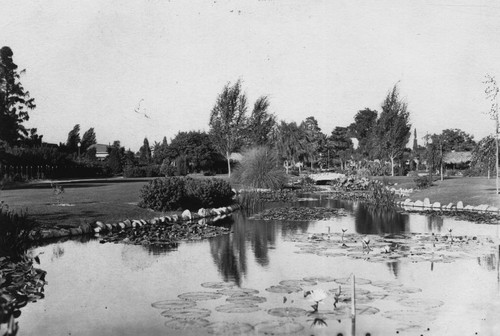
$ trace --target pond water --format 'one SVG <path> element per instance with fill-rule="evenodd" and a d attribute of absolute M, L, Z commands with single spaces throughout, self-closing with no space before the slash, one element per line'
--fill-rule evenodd
<path fill-rule="evenodd" d="M 273 221 L 253 220 L 241 212 L 237 212 L 220 224 L 231 226 L 231 233 L 209 239 L 180 243 L 169 250 L 122 244 L 101 244 L 95 239 L 70 240 L 36 248 L 33 252 L 40 255 L 41 266 L 47 273 L 44 299 L 25 306 L 19 319 L 20 335 L 258 335 L 263 334 L 340 335 L 500 335 L 500 296 L 498 272 L 498 226 L 473 224 L 446 218 L 378 211 L 356 202 L 340 201 L 316 196 L 317 200 L 302 201 L 296 204 L 345 209 L 345 215 L 326 221 Z M 393 244 L 401 240 L 399 234 L 409 234 L 413 243 L 408 245 L 407 251 L 430 249 L 429 240 L 447 235 L 451 227 L 456 240 L 471 236 L 466 245 L 439 241 L 431 258 L 427 252 L 403 255 L 401 251 L 382 255 L 378 251 L 384 234 L 395 234 Z M 321 289 L 330 295 L 319 304 L 318 312 L 312 313 L 313 302 L 304 297 L 304 290 Z M 351 274 L 356 278 L 356 298 L 357 314 L 355 320 L 350 319 Z M 372 252 L 364 250 L 362 239 L 371 239 Z M 339 303 L 332 305 L 340 285 Z M 343 240 L 347 247 L 340 246 Z"/>

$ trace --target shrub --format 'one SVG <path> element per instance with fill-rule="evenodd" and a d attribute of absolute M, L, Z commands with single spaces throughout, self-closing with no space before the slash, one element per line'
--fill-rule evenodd
<path fill-rule="evenodd" d="M 164 178 L 158 178 L 151 181 L 141 189 L 141 199 L 140 206 L 150 208 L 154 210 L 161 211 L 178 210 L 176 209 L 181 208 L 186 198 L 184 185 L 185 183 L 184 179 L 173 177 L 166 177 Z"/>
<path fill-rule="evenodd" d="M 369 177 L 370 175 L 370 170 L 366 168 L 361 168 L 356 171 L 356 175 L 359 177 Z"/>
<path fill-rule="evenodd" d="M 414 179 L 414 183 L 415 182 L 417 188 L 420 189 L 425 189 L 431 186 L 432 184 L 432 182 L 429 176 L 419 176 Z"/>
<path fill-rule="evenodd" d="M 277 161 L 275 153 L 266 147 L 257 147 L 245 152 L 239 166 L 235 170 L 233 176 L 233 181 L 236 183 L 255 188 L 269 188 L 274 190 L 283 188 L 287 181 L 287 178 L 284 171 Z"/>
<path fill-rule="evenodd" d="M 156 178 L 141 189 L 141 199 L 140 206 L 150 208 L 159 211 L 168 211 L 180 209 L 197 209 L 200 207 L 217 207 L 230 204 L 232 200 L 233 194 L 230 184 L 223 180 L 214 178 L 206 180 L 176 177 Z"/>
<path fill-rule="evenodd" d="M 337 179 L 331 182 L 332 186 L 336 189 L 339 189 L 345 191 L 366 190 L 368 189 L 370 185 L 370 181 L 365 177 L 359 178 L 356 176 L 352 175 Z"/>
<path fill-rule="evenodd" d="M 136 166 L 132 166 L 130 165 L 125 167 L 123 173 L 125 177 L 156 177 L 160 176 L 160 166 L 158 165 Z"/>
<path fill-rule="evenodd" d="M 175 175 L 178 176 L 186 176 L 188 173 L 187 159 L 186 156 L 180 156 L 175 160 L 176 168 Z"/>
<path fill-rule="evenodd" d="M 186 208 L 195 209 L 202 207 L 217 207 L 230 204 L 234 193 L 233 192 L 230 184 L 223 180 L 214 178 L 206 180 L 201 180 L 188 178 L 186 179 L 185 188 L 187 198 L 185 206 Z"/>
<path fill-rule="evenodd" d="M 7 256 L 16 258 L 22 255 L 28 247 L 30 240 L 30 233 L 36 225 L 34 221 L 30 220 L 24 211 L 19 213 L 13 211 L 2 201 L 0 204 L 0 257 Z"/>
<path fill-rule="evenodd" d="M 385 184 L 380 181 L 374 180 L 369 184 L 369 189 L 372 193 L 372 197 L 370 201 L 378 206 L 382 206 L 391 207 L 395 205 L 395 196 L 393 192 L 387 188 Z"/>

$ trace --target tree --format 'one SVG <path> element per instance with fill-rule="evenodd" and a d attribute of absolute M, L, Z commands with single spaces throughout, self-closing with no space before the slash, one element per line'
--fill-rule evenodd
<path fill-rule="evenodd" d="M 276 116 L 268 112 L 269 106 L 270 104 L 267 96 L 262 96 L 255 102 L 253 110 L 249 119 L 248 120 L 246 128 L 246 143 L 247 147 L 268 145 L 271 140 L 273 130 L 276 125 Z"/>
<path fill-rule="evenodd" d="M 167 151 L 169 146 L 166 138 L 165 135 L 161 143 L 162 144 L 155 142 L 153 154 L 153 159 L 156 164 L 162 164 L 163 162 L 167 157 Z"/>
<path fill-rule="evenodd" d="M 312 170 L 313 164 L 317 159 L 317 155 L 321 146 L 322 146 L 326 136 L 322 133 L 317 121 L 313 116 L 307 118 L 301 123 L 300 128 L 304 137 L 301 137 L 302 147 L 304 151 L 305 155 L 309 161 Z"/>
<path fill-rule="evenodd" d="M 220 153 L 226 157 L 228 169 L 228 175 L 231 176 L 230 157 L 231 153 L 240 147 L 242 140 L 242 135 L 245 124 L 245 116 L 247 109 L 247 99 L 241 88 L 241 82 L 239 79 L 234 85 L 226 84 L 222 92 L 218 97 L 214 106 L 211 112 L 209 124 L 210 128 L 210 135 L 215 146 Z"/>
<path fill-rule="evenodd" d="M 179 132 L 172 140 L 168 152 L 168 160 L 173 161 L 182 156 L 184 159 L 190 172 L 199 172 L 202 170 L 209 171 L 213 171 L 216 165 L 216 163 L 224 160 L 215 148 L 211 141 L 210 137 L 207 133 L 198 131 L 191 131 L 189 132 Z"/>
<path fill-rule="evenodd" d="M 123 163 L 125 156 L 125 149 L 120 145 L 120 141 L 114 141 L 112 146 L 108 147 L 109 154 L 107 158 L 106 157 L 106 162 L 113 174 L 120 174 L 123 170 Z"/>
<path fill-rule="evenodd" d="M 143 146 L 140 147 L 139 154 L 139 160 L 140 164 L 147 164 L 151 163 L 152 156 L 151 155 L 151 150 L 148 139 L 144 137 Z"/>
<path fill-rule="evenodd" d="M 459 129 L 445 129 L 440 136 L 440 140 L 442 141 L 443 150 L 444 152 L 459 151 L 471 151 L 475 148 L 476 144 L 474 140 L 473 141 L 473 136 Z"/>
<path fill-rule="evenodd" d="M 92 145 L 96 144 L 96 135 L 94 131 L 94 128 L 89 128 L 84 134 L 82 137 L 81 142 L 81 148 L 83 152 L 86 152 L 88 148 Z"/>
<path fill-rule="evenodd" d="M 80 135 L 80 125 L 76 124 L 73 128 L 68 134 L 68 137 L 66 142 L 66 146 L 70 152 L 75 153 L 73 152 L 77 152 L 78 148 L 78 144 L 81 140 Z"/>
<path fill-rule="evenodd" d="M 302 131 L 295 122 L 288 123 L 284 121 L 281 121 L 276 130 L 273 136 L 275 146 L 277 150 L 278 154 L 282 159 L 286 161 L 286 169 L 288 174 L 289 165 L 294 163 L 299 160 L 299 155 L 302 150 L 302 145 L 301 140 L 303 137 Z"/>
<path fill-rule="evenodd" d="M 374 135 L 377 142 L 377 151 L 381 157 L 385 157 L 389 159 L 391 163 L 391 175 L 394 176 L 394 161 L 402 155 L 405 147 L 408 142 L 410 135 L 410 131 L 411 125 L 409 121 L 409 112 L 407 109 L 407 103 L 403 101 L 399 98 L 399 91 L 396 83 L 393 88 L 387 95 L 382 105 L 382 111 L 378 120 L 374 131 Z"/>
<path fill-rule="evenodd" d="M 500 190 L 499 173 L 499 136 L 500 127 L 499 120 L 499 113 L 497 97 L 499 92 L 499 88 L 495 78 L 489 75 L 486 75 L 486 79 L 483 83 L 487 86 L 486 87 L 485 91 L 487 99 L 491 102 L 490 108 L 487 113 L 489 114 L 491 119 L 495 121 L 495 142 L 496 160 L 495 158 L 496 166 L 496 194 L 499 194 Z"/>
<path fill-rule="evenodd" d="M 472 152 L 472 156 L 471 165 L 477 169 L 482 173 L 486 172 L 489 180 L 490 176 L 490 172 L 495 170 L 496 166 L 495 164 L 496 152 L 496 143 L 494 135 L 489 135 L 478 142 L 476 146 Z"/>
<path fill-rule="evenodd" d="M 21 124 L 25 121 L 29 120 L 29 116 L 28 111 L 36 107 L 34 100 L 24 88 L 20 82 L 20 74 L 25 71 L 17 72 L 17 66 L 12 60 L 13 52 L 9 47 L 4 46 L 0 50 L 0 142 L 3 141 L 12 146 L 16 144 L 28 135 L 28 130 Z"/>
<path fill-rule="evenodd" d="M 328 147 L 333 158 L 336 158 L 340 161 L 342 169 L 345 169 L 345 164 L 353 148 L 353 144 L 351 140 L 348 136 L 350 130 L 346 127 L 335 127 L 327 141 Z"/>
<path fill-rule="evenodd" d="M 376 124 L 378 113 L 376 110 L 372 110 L 368 108 L 364 108 L 366 109 L 358 111 L 354 118 L 354 122 L 348 127 L 350 133 L 359 141 L 357 150 L 361 155 L 365 157 L 369 157 L 372 151 L 372 147 L 370 139 Z"/>

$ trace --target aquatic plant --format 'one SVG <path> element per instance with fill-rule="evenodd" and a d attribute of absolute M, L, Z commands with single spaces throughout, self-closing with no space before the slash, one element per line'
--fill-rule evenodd
<path fill-rule="evenodd" d="M 17 212 L 10 209 L 8 205 L 1 201 L 0 204 L 0 257 L 7 256 L 16 259 L 22 256 L 28 247 L 31 240 L 30 235 L 31 231 L 35 228 L 36 223 L 28 217 L 26 212 Z"/>

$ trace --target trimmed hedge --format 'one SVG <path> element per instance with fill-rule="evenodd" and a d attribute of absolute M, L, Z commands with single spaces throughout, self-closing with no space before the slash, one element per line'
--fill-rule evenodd
<path fill-rule="evenodd" d="M 182 209 L 186 209 L 195 210 L 201 207 L 217 207 L 227 205 L 232 202 L 233 192 L 229 183 L 223 180 L 214 178 L 205 180 L 179 177 L 167 177 L 155 179 L 141 189 L 141 197 L 140 206 L 150 208 L 159 211 L 168 211 Z"/>

